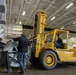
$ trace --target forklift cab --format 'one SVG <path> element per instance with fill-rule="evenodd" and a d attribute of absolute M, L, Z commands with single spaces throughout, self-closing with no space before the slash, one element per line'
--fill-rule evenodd
<path fill-rule="evenodd" d="M 54 50 L 55 49 L 68 49 L 68 33 L 70 32 L 67 31 L 55 29 L 56 30 L 53 30 L 49 32 L 46 33 L 45 36 L 46 34 L 45 38 L 46 38 L 45 42 L 45 46 Z M 58 38 L 58 34 L 62 35 L 61 36 L 62 41 L 63 43 L 63 47 L 62 48 L 60 47 L 56 48 L 58 47 L 55 47 L 55 42 L 56 42 Z"/>

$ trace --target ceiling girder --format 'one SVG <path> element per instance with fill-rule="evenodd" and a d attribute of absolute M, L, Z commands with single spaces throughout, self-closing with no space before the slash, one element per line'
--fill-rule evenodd
<path fill-rule="evenodd" d="M 29 25 L 22 25 L 22 28 L 25 29 L 33 29 L 33 26 Z M 45 28 L 45 31 L 49 31 L 54 29 L 53 28 Z M 67 30 L 71 33 L 74 34 L 76 34 L 76 31 Z"/>

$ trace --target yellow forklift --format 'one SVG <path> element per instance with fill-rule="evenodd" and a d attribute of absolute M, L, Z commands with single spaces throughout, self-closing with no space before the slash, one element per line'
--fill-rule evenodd
<path fill-rule="evenodd" d="M 41 10 L 37 12 L 35 16 L 34 32 L 34 37 L 33 37 L 29 40 L 32 42 L 32 46 L 31 48 L 32 52 L 31 56 L 30 61 L 32 64 L 40 64 L 43 69 L 48 69 L 46 70 L 51 69 L 55 68 L 58 62 L 71 62 L 76 61 L 76 48 L 70 49 L 68 47 L 68 36 L 69 32 L 64 30 L 55 29 L 47 32 L 45 32 L 46 18 L 47 16 L 44 11 Z M 63 39 L 64 45 L 64 47 L 62 48 L 56 48 L 55 45 L 55 39 L 57 39 L 57 35 L 60 34 L 61 34 Z"/>

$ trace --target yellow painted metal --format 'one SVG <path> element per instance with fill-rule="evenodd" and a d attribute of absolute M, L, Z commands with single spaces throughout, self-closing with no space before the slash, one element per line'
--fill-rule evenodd
<path fill-rule="evenodd" d="M 49 54 L 45 56 L 44 60 L 46 65 L 48 66 L 52 66 L 54 64 L 55 60 L 53 55 L 51 54 Z"/>
<path fill-rule="evenodd" d="M 76 61 L 76 54 L 74 57 L 74 52 L 72 50 L 71 52 L 66 50 L 58 50 L 57 53 L 60 60 L 61 61 Z"/>
<path fill-rule="evenodd" d="M 48 33 L 46 34 L 53 34 L 53 37 L 52 42 L 45 44 L 45 49 L 51 49 L 56 52 L 61 62 L 62 61 L 76 61 L 76 48 L 74 48 L 70 50 L 68 48 L 68 36 L 69 32 L 68 31 L 55 29 L 56 30 L 51 31 Z M 61 33 L 66 33 L 65 36 L 66 34 L 66 39 L 65 48 L 63 49 L 58 49 L 54 47 L 54 40 L 56 36 L 56 34 L 63 34 Z"/>
<path fill-rule="evenodd" d="M 76 48 L 73 48 L 72 52 L 73 50 L 73 57 L 76 57 Z"/>
<path fill-rule="evenodd" d="M 41 11 L 38 11 L 36 15 L 37 15 L 38 19 L 37 20 L 37 29 L 36 33 L 37 31 L 36 35 L 37 34 L 36 38 L 37 36 L 36 42 L 36 46 L 35 57 L 37 57 L 38 59 L 39 55 L 39 54 L 44 43 L 44 35 L 40 34 L 43 33 L 44 33 L 44 29 L 46 22 L 45 23 L 46 19 L 46 15 L 45 12 L 40 10 Z"/>
<path fill-rule="evenodd" d="M 52 31 L 52 35 L 54 33 L 53 39 L 52 43 L 51 41 L 50 44 L 45 46 L 45 49 L 50 49 L 54 50 L 57 54 L 61 62 L 62 61 L 76 61 L 76 48 L 74 48 L 70 50 L 68 48 L 68 36 L 69 32 L 68 31 L 55 29 L 55 30 Z M 67 33 L 65 34 L 66 36 L 66 41 L 65 48 L 63 49 L 58 49 L 53 46 L 50 45 L 52 44 L 53 45 L 55 44 L 53 42 L 54 40 L 56 36 L 56 34 L 62 34 L 63 33 Z M 50 33 L 48 34 L 51 34 L 51 30 Z M 51 49 L 51 47 L 52 47 L 52 48 Z"/>
<path fill-rule="evenodd" d="M 61 62 L 62 61 L 76 61 L 76 48 L 75 48 L 71 50 L 68 49 L 68 36 L 69 32 L 68 31 L 56 29 L 45 33 L 44 30 L 45 26 L 46 22 L 45 24 L 46 19 L 46 15 L 44 11 L 38 11 L 40 12 L 36 12 L 38 13 L 36 14 L 38 18 L 37 19 L 37 27 L 36 36 L 32 39 L 35 39 L 36 43 L 35 46 L 36 44 L 35 50 L 34 54 L 35 52 L 35 58 L 39 58 L 40 51 L 41 53 L 42 51 L 43 50 L 49 50 L 47 49 L 54 51 L 58 56 Z M 65 33 L 66 37 L 66 41 L 64 49 L 58 49 L 54 47 L 54 41 L 56 37 L 57 34 L 63 34 L 61 33 Z M 45 58 L 45 61 L 46 63 L 50 63 L 52 61 L 51 56 L 53 55 L 49 54 L 51 55 L 47 55 Z M 46 41 L 47 34 L 48 36 L 50 34 L 54 35 L 52 37 L 52 41 L 51 42 L 47 42 L 46 44 L 45 40 Z M 51 64 L 46 64 L 49 66 L 51 66 Z"/>
<path fill-rule="evenodd" d="M 41 11 L 38 11 L 36 15 L 37 15 L 38 19 L 37 20 L 37 34 L 39 34 L 43 32 L 44 32 L 44 28 L 46 23 L 46 18 L 47 16 L 44 11 L 40 10 Z"/>

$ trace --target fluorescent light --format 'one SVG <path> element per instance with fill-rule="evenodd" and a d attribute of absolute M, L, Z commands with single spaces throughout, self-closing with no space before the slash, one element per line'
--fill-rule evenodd
<path fill-rule="evenodd" d="M 64 27 L 59 28 L 62 29 L 64 29 Z"/>
<path fill-rule="evenodd" d="M 22 24 L 22 22 L 19 22 L 19 24 Z"/>
<path fill-rule="evenodd" d="M 75 3 L 71 3 L 65 8 L 68 9 Z"/>
<path fill-rule="evenodd" d="M 24 10 L 22 14 L 24 16 L 26 13 Z"/>
<path fill-rule="evenodd" d="M 53 20 L 56 18 L 56 17 L 55 16 L 50 19 Z"/>
<path fill-rule="evenodd" d="M 71 23 L 74 24 L 76 24 L 76 22 Z"/>

